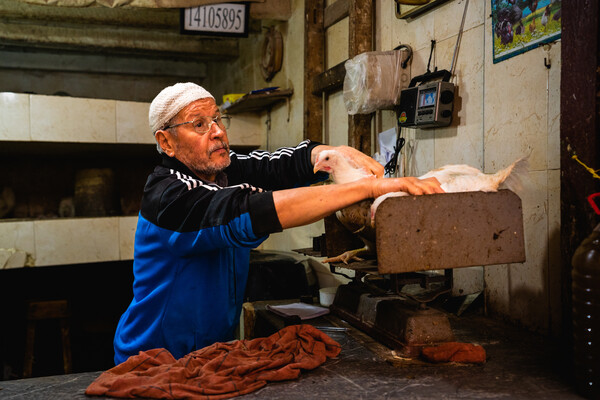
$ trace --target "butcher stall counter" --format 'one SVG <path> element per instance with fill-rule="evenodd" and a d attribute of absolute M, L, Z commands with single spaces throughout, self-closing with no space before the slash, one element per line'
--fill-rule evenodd
<path fill-rule="evenodd" d="M 492 320 L 477 314 L 459 317 L 451 316 L 450 321 L 457 341 L 481 344 L 487 352 L 487 361 L 484 365 L 451 364 L 430 364 L 419 360 L 399 358 L 393 351 L 336 317 L 329 315 L 310 321 L 316 326 L 333 326 L 344 329 L 336 331 L 327 331 L 328 335 L 341 344 L 342 350 L 337 358 L 328 360 L 321 366 L 311 371 L 303 371 L 298 379 L 271 383 L 255 392 L 236 397 L 240 399 L 283 399 L 287 400 L 326 399 L 480 399 L 485 398 L 506 399 L 580 399 L 568 381 L 570 364 L 564 362 L 561 347 L 542 336 Z M 98 371 L 66 375 L 43 377 L 0 382 L 0 399 L 91 399 L 100 397 L 88 397 L 84 393 L 88 385 L 102 373 Z"/>

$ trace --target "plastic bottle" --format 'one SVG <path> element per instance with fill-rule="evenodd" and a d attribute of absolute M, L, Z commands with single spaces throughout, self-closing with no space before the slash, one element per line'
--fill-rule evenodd
<path fill-rule="evenodd" d="M 587 238 L 580 244 L 572 258 L 572 291 L 573 321 L 573 339 L 574 375 L 576 387 L 580 394 L 589 399 L 600 399 L 600 223 Z"/>

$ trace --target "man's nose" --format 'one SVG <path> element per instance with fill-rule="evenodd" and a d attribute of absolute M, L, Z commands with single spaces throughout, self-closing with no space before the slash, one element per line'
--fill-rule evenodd
<path fill-rule="evenodd" d="M 217 123 L 213 121 L 213 122 L 210 128 L 210 134 L 212 138 L 216 138 L 221 137 L 226 135 L 226 130 L 223 128 Z"/>

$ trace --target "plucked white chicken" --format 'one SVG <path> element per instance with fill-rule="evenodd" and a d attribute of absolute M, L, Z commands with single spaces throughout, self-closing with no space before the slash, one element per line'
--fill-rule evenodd
<path fill-rule="evenodd" d="M 502 186 L 514 190 L 518 189 L 520 185 L 520 177 L 527 171 L 528 163 L 528 158 L 524 157 L 517 160 L 507 167 L 493 174 L 486 174 L 475 168 L 468 165 L 447 165 L 428 172 L 418 178 L 423 179 L 434 177 L 439 181 L 443 190 L 448 193 L 481 191 L 486 192 L 495 192 Z M 375 231 L 374 226 L 376 210 L 386 198 L 398 196 L 408 196 L 406 192 L 394 192 L 378 197 L 372 202 L 367 200 L 345 208 L 336 213 L 338 220 L 352 232 L 356 233 L 365 243 L 365 248 L 351 251 L 324 261 L 328 262 L 347 262 L 363 252 L 374 253 Z M 314 166 L 315 171 L 321 171 L 328 172 L 333 183 L 346 183 L 366 177 L 373 176 L 355 165 L 334 149 L 320 152 Z"/>

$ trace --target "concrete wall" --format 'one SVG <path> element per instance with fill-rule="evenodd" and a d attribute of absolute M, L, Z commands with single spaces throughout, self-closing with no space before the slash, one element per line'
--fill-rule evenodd
<path fill-rule="evenodd" d="M 560 41 L 528 52 L 496 64 L 492 62 L 492 27 L 490 1 L 470 1 L 453 81 L 458 86 L 458 118 L 450 127 L 432 130 L 406 129 L 406 174 L 417 176 L 431 169 L 448 164 L 466 163 L 491 173 L 506 166 L 519 157 L 530 154 L 530 170 L 520 195 L 523 202 L 527 262 L 520 264 L 481 267 L 481 285 L 485 286 L 486 306 L 489 314 L 504 318 L 541 332 L 558 333 L 560 317 L 559 266 L 559 193 Z M 274 85 L 293 87 L 295 92 L 289 108 L 281 105 L 271 111 L 272 122 L 267 141 L 269 149 L 296 144 L 302 137 L 302 83 L 304 2 L 294 0 L 292 16 L 288 22 L 274 24 L 283 32 L 285 45 L 283 70 L 269 83 L 262 81 L 257 59 L 250 61 L 259 54 L 260 35 L 248 39 L 248 45 L 241 45 L 243 71 L 236 72 L 237 64 L 220 67 L 219 74 L 240 79 L 231 81 L 245 90 Z M 450 69 L 465 2 L 453 0 L 411 21 L 396 19 L 394 0 L 376 0 L 376 50 L 389 50 L 400 44 L 409 44 L 415 51 L 410 69 L 412 77 L 426 72 L 432 38 L 437 42 L 431 68 Z M 347 115 L 340 92 L 330 95 L 326 103 L 326 140 L 334 145 L 347 144 Z M 291 249 L 311 246 L 311 236 L 317 236 L 323 231 L 320 223 L 307 228 L 300 228 L 272 236 L 263 246 L 267 248 Z M 327 68 L 348 58 L 347 38 L 348 24 L 347 18 L 328 30 L 326 48 Z M 393 127 L 395 118 L 391 111 L 380 111 L 373 125 L 377 132 Z M 549 69 L 544 66 L 544 58 L 552 64 Z M 252 87 L 247 87 L 250 75 Z"/>
<path fill-rule="evenodd" d="M 0 92 L 9 92 L 51 95 L 144 102 L 150 102 L 158 92 L 165 87 L 181 81 L 192 81 L 203 85 L 207 67 L 204 63 L 192 60 L 175 60 L 166 58 L 119 54 L 100 54 L 51 50 L 40 48 L 26 50 L 20 49 L 0 50 Z"/>
<path fill-rule="evenodd" d="M 490 1 L 470 1 L 453 83 L 458 87 L 457 118 L 451 127 L 433 130 L 403 130 L 407 140 L 405 151 L 406 175 L 418 175 L 445 164 L 468 163 L 491 174 L 521 156 L 530 154 L 530 169 L 524 190 L 519 193 L 523 201 L 527 261 L 522 264 L 481 267 L 482 273 L 475 275 L 485 289 L 487 312 L 544 332 L 558 333 L 560 318 L 559 246 L 560 206 L 559 190 L 560 42 L 533 50 L 497 64 L 492 63 L 492 32 Z M 262 27 L 275 26 L 284 36 L 283 68 L 270 82 L 264 82 L 259 65 L 263 33 L 253 30 L 249 37 L 239 41 L 239 57 L 233 61 L 181 62 L 173 68 L 146 62 L 142 73 L 137 59 L 121 56 L 116 69 L 115 58 L 106 59 L 102 56 L 77 61 L 77 55 L 47 53 L 43 55 L 3 51 L 0 79 L 0 91 L 33 92 L 48 94 L 65 91 L 72 96 L 120 99 L 121 93 L 128 95 L 123 100 L 147 101 L 170 81 L 197 80 L 211 90 L 218 100 L 224 93 L 245 93 L 251 90 L 271 86 L 294 89 L 294 94 L 288 103 L 281 103 L 260 113 L 260 124 L 265 133 L 263 146 L 270 150 L 297 144 L 303 137 L 304 0 L 292 0 L 292 15 L 287 21 L 261 20 Z M 425 72 L 432 38 L 438 42 L 431 66 L 449 70 L 465 1 L 453 0 L 410 22 L 396 18 L 394 0 L 375 0 L 375 50 L 389 50 L 402 43 L 411 45 L 415 52 L 410 71 L 413 77 Z M 341 91 L 327 97 L 324 137 L 329 144 L 347 144 L 347 116 Z M 263 248 L 287 250 L 312 246 L 312 238 L 324 232 L 323 223 L 318 223 L 273 235 L 263 244 Z M 346 18 L 328 30 L 326 48 L 327 68 L 348 58 L 348 22 Z M 393 127 L 395 118 L 391 111 L 380 111 L 373 124 L 375 133 Z M 544 66 L 544 59 L 551 61 L 549 69 Z"/>

